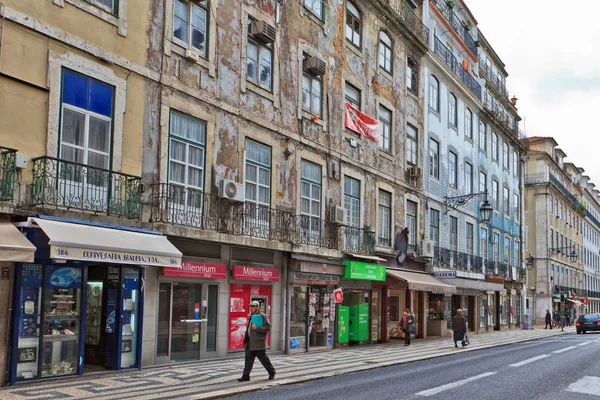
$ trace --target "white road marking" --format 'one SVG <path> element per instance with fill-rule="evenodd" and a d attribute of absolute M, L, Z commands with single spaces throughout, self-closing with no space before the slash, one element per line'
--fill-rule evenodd
<path fill-rule="evenodd" d="M 508 366 L 515 367 L 519 367 L 523 365 L 529 364 L 529 363 L 549 357 L 551 355 L 546 354 L 544 355 L 537 356 L 520 362 Z"/>
<path fill-rule="evenodd" d="M 565 348 L 555 351 L 554 351 L 551 353 L 557 354 L 573 349 L 577 348 L 575 347 L 577 346 L 572 346 Z"/>
<path fill-rule="evenodd" d="M 495 374 L 498 372 L 488 372 L 486 373 L 475 376 L 459 381 L 454 382 L 441 386 L 416 393 L 416 395 L 423 396 L 431 396 L 466 384 L 472 382 L 476 380 L 482 379 Z"/>
<path fill-rule="evenodd" d="M 573 392 L 586 394 L 598 396 L 600 397 L 600 378 L 598 377 L 586 376 L 581 379 L 571 384 L 566 390 Z"/>
<path fill-rule="evenodd" d="M 584 346 L 589 344 L 593 342 L 591 341 L 586 341 L 588 342 L 584 342 L 577 345 L 578 346 Z"/>

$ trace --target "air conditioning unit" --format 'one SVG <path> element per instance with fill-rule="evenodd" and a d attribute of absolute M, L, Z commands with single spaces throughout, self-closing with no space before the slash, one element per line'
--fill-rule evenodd
<path fill-rule="evenodd" d="M 344 208 L 337 206 L 333 205 L 332 207 L 331 205 L 330 220 L 331 222 L 337 224 L 344 225 L 346 221 L 346 214 Z"/>
<path fill-rule="evenodd" d="M 233 201 L 239 202 L 243 202 L 245 198 L 245 191 L 244 185 L 230 180 L 221 180 L 218 189 L 218 196 L 222 198 L 226 198 Z"/>
<path fill-rule="evenodd" d="M 189 49 L 185 51 L 185 58 L 191 61 L 196 62 L 200 59 L 199 58 L 198 54 Z"/>
<path fill-rule="evenodd" d="M 410 166 L 409 171 L 411 177 L 421 177 L 422 175 L 422 170 L 420 167 L 414 166 Z"/>
<path fill-rule="evenodd" d="M 304 61 L 304 69 L 310 73 L 316 76 L 321 76 L 325 74 L 326 70 L 326 63 L 320 59 L 316 57 L 307 57 Z"/>
<path fill-rule="evenodd" d="M 420 250 L 420 256 L 424 257 L 433 258 L 434 254 L 434 246 L 433 241 L 429 240 L 423 240 L 421 241 Z"/>
<path fill-rule="evenodd" d="M 266 44 L 275 42 L 276 38 L 276 29 L 272 26 L 263 21 L 253 20 L 250 27 L 250 34 L 256 39 Z"/>

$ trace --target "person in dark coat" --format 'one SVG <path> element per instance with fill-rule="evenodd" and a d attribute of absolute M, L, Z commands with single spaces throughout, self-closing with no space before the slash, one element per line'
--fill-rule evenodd
<path fill-rule="evenodd" d="M 553 313 L 553 320 L 556 326 L 559 327 L 560 327 L 561 321 L 560 315 L 559 315 L 558 311 L 555 310 Z"/>
<path fill-rule="evenodd" d="M 400 322 L 401 329 L 404 333 L 405 341 L 405 346 L 409 346 L 410 344 L 411 332 L 414 328 L 415 319 L 414 315 L 410 313 L 410 309 L 406 308 L 403 313 L 403 317 Z"/>
<path fill-rule="evenodd" d="M 543 329 L 547 329 L 549 325 L 550 329 L 552 329 L 552 318 L 550 313 L 548 309 L 546 310 L 545 321 L 545 328 Z"/>
<path fill-rule="evenodd" d="M 462 309 L 458 309 L 456 314 L 453 318 L 452 322 L 453 330 L 453 340 L 455 344 L 455 348 L 459 348 L 457 342 L 461 341 L 462 347 L 466 346 L 465 340 L 465 335 L 467 331 L 467 327 L 466 320 L 463 313 Z"/>
<path fill-rule="evenodd" d="M 267 371 L 269 375 L 268 380 L 274 379 L 276 372 L 269 358 L 266 353 L 266 342 L 267 334 L 270 330 L 271 326 L 270 322 L 267 316 L 263 313 L 260 310 L 258 301 L 250 301 L 250 314 L 247 328 L 244 339 L 245 353 L 245 364 L 242 376 L 238 381 L 243 382 L 250 380 L 250 374 L 254 364 L 255 358 L 258 358 L 262 365 Z M 252 315 L 260 315 L 262 318 L 262 326 L 255 325 L 252 321 Z"/>

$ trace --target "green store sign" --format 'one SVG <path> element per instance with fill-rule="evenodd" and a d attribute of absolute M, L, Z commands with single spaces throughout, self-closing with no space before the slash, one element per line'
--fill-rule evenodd
<path fill-rule="evenodd" d="M 382 265 L 362 262 L 354 261 L 344 261 L 342 265 L 345 265 L 345 273 L 344 278 L 347 279 L 372 280 L 373 281 L 386 281 L 386 267 Z"/>

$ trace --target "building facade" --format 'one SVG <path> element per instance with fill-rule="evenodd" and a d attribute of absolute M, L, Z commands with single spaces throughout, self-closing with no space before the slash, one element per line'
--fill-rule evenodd
<path fill-rule="evenodd" d="M 600 313 L 600 218 L 599 193 L 590 177 L 586 175 L 582 175 L 580 185 L 582 192 L 582 203 L 585 207 L 585 217 L 582 228 L 583 240 L 583 249 L 581 255 L 584 265 L 584 292 L 580 295 L 584 300 L 584 309 L 591 313 Z"/>

